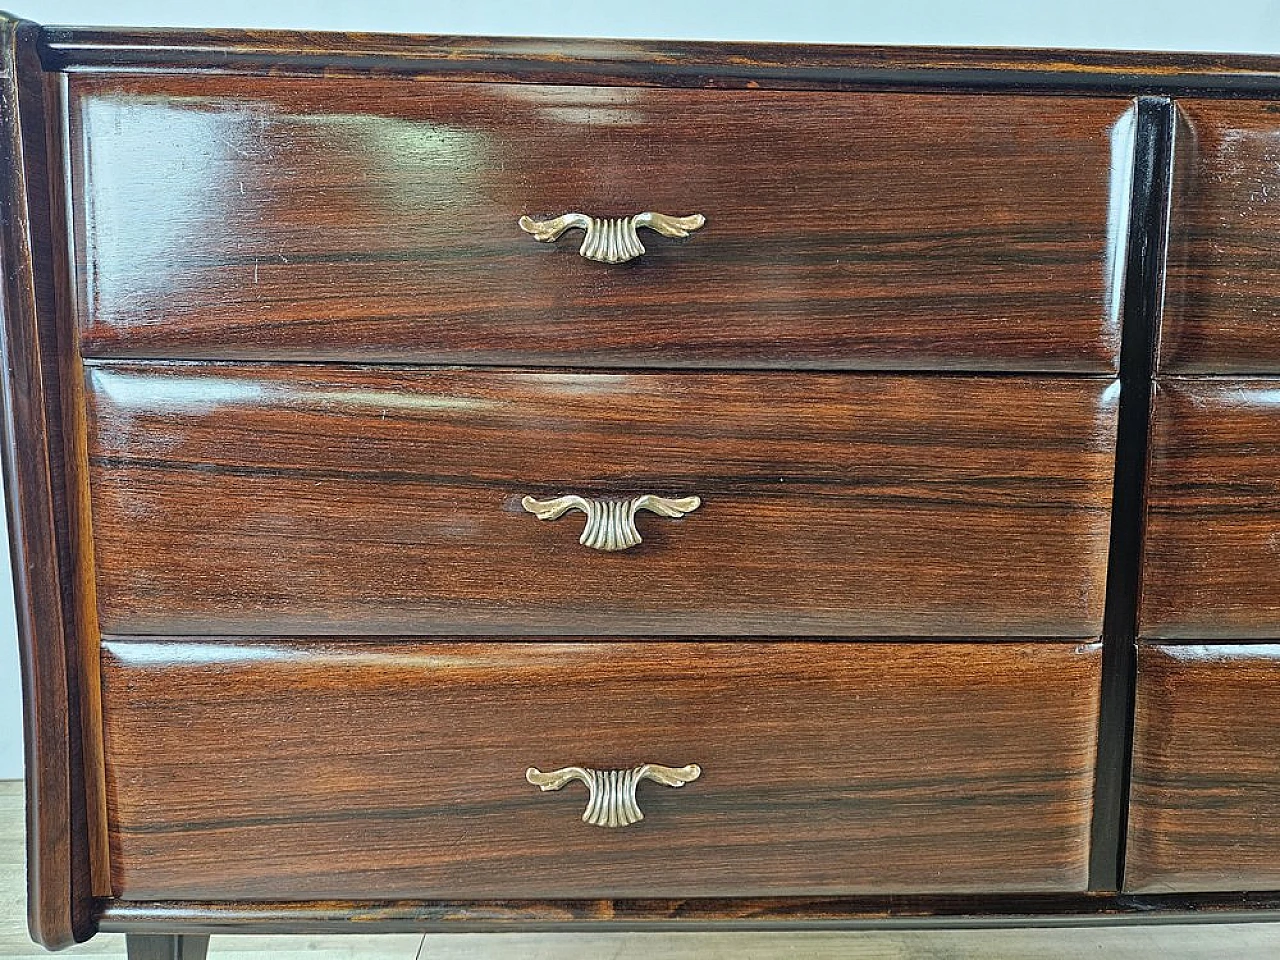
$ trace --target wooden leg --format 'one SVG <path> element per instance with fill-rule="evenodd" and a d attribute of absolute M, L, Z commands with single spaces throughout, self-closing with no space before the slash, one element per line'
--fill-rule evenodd
<path fill-rule="evenodd" d="M 126 938 L 127 956 L 129 960 L 205 960 L 209 941 L 209 936 L 193 935 L 174 935 L 128 934 Z"/>

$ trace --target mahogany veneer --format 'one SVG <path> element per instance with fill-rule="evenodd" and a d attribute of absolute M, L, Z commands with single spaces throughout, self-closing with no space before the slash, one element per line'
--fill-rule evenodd
<path fill-rule="evenodd" d="M 1078 891 L 1085 889 L 1099 664 L 1098 645 L 811 643 L 314 643 L 108 639 L 103 668 L 114 895 L 127 899 L 273 899 L 284 889 L 297 898 L 746 896 L 917 892 Z M 647 783 L 638 793 L 645 820 L 615 831 L 580 823 L 587 795 L 581 784 L 543 795 L 524 780 L 525 767 L 628 767 L 639 760 L 681 766 L 696 759 L 703 776 L 678 791 Z"/>
<path fill-rule="evenodd" d="M 43 28 L 0 17 L 0 294 L 5 478 L 25 679 L 31 934 L 53 949 L 107 929 L 129 932 L 132 956 L 201 955 L 211 931 L 1133 921 L 1280 916 L 1280 838 L 1269 831 L 1280 705 L 1269 648 L 1242 645 L 1280 630 L 1280 378 L 1275 301 L 1280 61 L 1259 58 Z M 706 217 L 685 239 L 644 234 L 648 253 L 622 266 L 583 260 L 576 232 L 544 245 L 520 230 L 520 216 L 624 217 L 646 211 Z M 642 544 L 603 553 L 578 543 L 582 515 L 537 521 L 522 497 L 679 497 L 683 518 L 641 514 Z M 700 766 L 681 789 L 642 782 L 643 820 L 607 829 L 582 822 L 583 786 L 542 794 L 524 769 L 574 768 L 624 813 L 626 775 L 688 780 L 694 769 L 638 770 L 651 763 Z"/>
<path fill-rule="evenodd" d="M 1117 393 L 1110 381 L 749 375 L 579 374 L 93 363 L 86 372 L 99 620 L 105 633 L 272 634 L 470 634 L 987 635 L 1093 637 L 1101 630 Z M 617 555 L 579 545 L 582 515 L 541 523 L 520 508 L 521 497 L 567 494 L 702 496 L 704 506 L 680 521 L 641 516 L 642 545 Z"/>
<path fill-rule="evenodd" d="M 1182 375 L 1280 374 L 1280 199 L 1275 182 L 1280 159 L 1280 101 L 1225 102 L 1190 99 L 1178 102 L 1177 155 L 1173 177 L 1173 204 L 1164 318 L 1160 338 L 1160 367 L 1163 372 Z"/>
<path fill-rule="evenodd" d="M 1274 645 L 1150 645 L 1140 647 L 1131 816 L 1125 889 L 1149 893 L 1280 888 L 1280 765 L 1276 761 L 1276 744 L 1280 734 L 1280 648 Z"/>
<path fill-rule="evenodd" d="M 1153 413 L 1141 632 L 1144 637 L 1176 639 L 1280 639 L 1280 591 L 1276 588 L 1280 562 L 1280 380 L 1167 380 L 1158 385 Z"/>
<path fill-rule="evenodd" d="M 817 97 L 804 93 L 555 86 L 74 74 L 68 87 L 71 187 L 75 209 L 77 311 L 85 356 L 416 361 L 448 363 L 1114 371 L 1119 349 L 1119 288 L 1134 117 L 1128 100 L 870 96 Z M 621 268 L 582 263 L 570 238 L 544 247 L 513 227 L 521 215 L 555 216 L 572 210 L 619 217 L 644 211 L 706 214 L 709 224 L 687 241 L 646 240 L 647 255 Z"/>

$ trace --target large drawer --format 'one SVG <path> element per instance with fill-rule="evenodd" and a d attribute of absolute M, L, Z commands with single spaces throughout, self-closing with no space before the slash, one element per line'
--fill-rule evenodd
<path fill-rule="evenodd" d="M 425 643 L 107 640 L 102 659 L 113 893 L 127 899 L 610 898 L 936 892 L 1083 891 L 1086 880 L 1100 658 L 1097 644 L 593 643 Z M 635 797 L 643 820 L 612 829 L 582 822 L 589 794 L 579 782 L 545 794 L 526 779 L 527 768 L 625 770 L 647 763 L 701 767 L 700 777 L 678 789 L 642 781 Z"/>
<path fill-rule="evenodd" d="M 1179 374 L 1280 373 L 1280 101 L 1188 100 L 1180 100 L 1165 299 L 1160 337 L 1159 363 L 1162 371 Z"/>
<path fill-rule="evenodd" d="M 1280 888 L 1280 647 L 1273 645 L 1143 645 L 1140 649 L 1125 888 L 1135 892 L 1274 890 Z"/>
<path fill-rule="evenodd" d="M 1140 629 L 1145 637 L 1191 639 L 1280 639 L 1280 588 L 1276 585 L 1280 563 L 1280 380 L 1164 380 L 1157 385 L 1152 422 Z"/>
<path fill-rule="evenodd" d="M 1131 165 L 1133 114 L 1128 99 L 693 90 L 515 84 L 100 74 L 70 76 L 68 108 L 77 310 L 85 355 L 225 359 L 319 359 L 504 364 L 1114 371 L 1119 343 L 1119 292 Z M 643 233 L 649 253 L 622 266 L 587 262 L 576 253 L 581 233 L 538 244 L 516 225 L 523 215 L 625 217 L 645 211 L 706 217 L 706 226 L 683 242 Z"/>
<path fill-rule="evenodd" d="M 87 368 L 90 476 L 100 621 L 106 633 L 236 634 L 881 635 L 1092 637 L 1100 631 L 1108 545 L 1117 387 L 1105 380 L 762 374 L 583 374 L 297 366 L 97 363 Z M 553 499 L 565 495 L 617 501 L 639 496 L 701 497 L 701 507 L 680 520 L 638 513 L 639 546 L 611 553 L 581 545 L 582 513 L 544 522 L 522 509 L 522 498 Z"/>

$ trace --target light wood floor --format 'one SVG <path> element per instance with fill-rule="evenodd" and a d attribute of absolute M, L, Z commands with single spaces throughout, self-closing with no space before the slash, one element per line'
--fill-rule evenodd
<path fill-rule="evenodd" d="M 801 933 L 797 934 L 590 934 L 374 936 L 214 937 L 209 951 L 210 958 L 270 958 L 274 960 L 562 960 L 986 960 L 1078 960 L 1095 957 L 1110 960 L 1261 960 L 1280 957 L 1280 923 L 1224 926 L 1130 927 L 1103 929 L 993 931 Z M 0 958 L 33 959 L 52 956 L 29 942 L 25 928 L 22 784 L 0 781 Z M 123 936 L 102 935 L 57 956 L 124 956 Z"/>

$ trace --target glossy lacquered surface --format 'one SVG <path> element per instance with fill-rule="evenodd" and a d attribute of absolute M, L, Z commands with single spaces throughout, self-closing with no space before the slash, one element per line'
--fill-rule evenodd
<path fill-rule="evenodd" d="M 275 634 L 781 634 L 1095 636 L 1102 618 L 1117 390 L 1110 381 L 884 377 L 805 374 L 584 374 L 114 363 L 89 366 L 90 455 L 100 620 L 106 633 Z M 521 508 L 521 498 L 570 495 L 702 497 L 699 509 L 680 520 L 640 514 L 642 545 L 616 554 L 581 546 L 582 514 L 541 522 Z"/>
<path fill-rule="evenodd" d="M 1188 744 L 1155 776 L 1150 735 L 1141 732 L 1130 894 L 1115 891 L 1125 828 L 1139 577 L 1147 573 L 1146 622 L 1179 637 L 1277 637 L 1268 541 L 1278 465 L 1261 382 L 1192 386 L 1176 419 L 1242 423 L 1156 434 L 1152 566 L 1141 571 L 1150 364 L 1163 299 L 1163 377 L 1275 374 L 1271 115 L 1280 61 L 1262 58 L 180 31 L 51 30 L 5 20 L 0 97 L 6 468 L 28 689 L 31 932 L 52 947 L 104 928 L 157 935 L 163 952 L 178 931 L 467 928 L 1059 923 L 1280 915 L 1273 877 L 1266 804 L 1240 801 L 1270 783 L 1266 687 L 1220 697 L 1207 669 L 1177 687 Z M 581 825 L 583 793 L 538 794 L 526 766 L 700 762 L 704 777 L 679 790 L 642 787 L 643 823 L 617 832 Z M 702 213 L 708 224 L 685 241 L 646 236 L 650 252 L 621 270 L 582 261 L 576 235 L 538 245 L 516 223 L 577 210 L 599 217 Z M 521 496 L 703 496 L 685 519 L 641 516 L 642 545 L 611 556 L 580 546 L 581 515 L 541 523 L 520 509 Z M 1197 767 L 1197 749 L 1237 738 L 1250 749 L 1231 768 Z M 110 638 L 105 713 L 99 706 L 100 612 Z M 109 724 L 110 816 L 98 750 L 102 717 Z"/>
<path fill-rule="evenodd" d="M 450 83 L 73 74 L 69 86 L 70 157 L 76 226 L 76 300 L 85 353 L 96 356 L 377 360 L 499 364 L 791 367 L 1110 372 L 1115 369 L 1133 130 L 1132 105 L 1124 99 L 873 95 Z M 653 212 L 706 215 L 708 225 L 683 242 L 648 235 L 646 256 L 622 267 L 586 262 L 576 253 L 581 234 L 538 244 L 516 226 L 520 216 L 552 217 L 573 211 L 606 218 Z"/>
<path fill-rule="evenodd" d="M 1280 645 L 1140 646 L 1126 889 L 1137 892 L 1272 890 L 1280 887 L 1280 770 L 1276 746 L 1280 739 Z"/>
<path fill-rule="evenodd" d="M 219 29 L 44 26 L 40 55 L 48 70 L 123 69 L 363 78 L 406 75 L 420 81 L 443 79 L 725 89 L 780 89 L 813 91 L 888 90 L 1061 94 L 1065 92 L 1122 97 L 1146 94 L 1266 95 L 1280 89 L 1280 58 L 1262 55 L 1043 49 L 928 47 L 580 38 L 490 37 Z"/>
<path fill-rule="evenodd" d="M 1155 638 L 1261 639 L 1280 638 L 1280 589 L 1276 589 L 1280 560 L 1280 380 L 1164 381 L 1157 385 L 1152 426 L 1140 629 L 1144 636 Z"/>
<path fill-rule="evenodd" d="M 103 648 L 104 695 L 115 894 L 126 899 L 268 899 L 418 897 L 585 897 L 979 891 L 1080 891 L 1085 884 L 1100 649 L 1092 644 L 593 643 L 547 644 L 199 642 L 110 639 Z M 702 777 L 678 790 L 644 785 L 640 799 L 646 818 L 632 827 L 609 830 L 581 823 L 586 791 L 544 794 L 524 780 L 526 766 L 623 768 L 648 761 L 701 764 Z"/>
<path fill-rule="evenodd" d="M 1180 100 L 1165 306 L 1161 331 L 1160 366 L 1165 372 L 1185 374 L 1280 373 L 1280 101 L 1216 101 Z"/>
<path fill-rule="evenodd" d="M 13 621 L 18 639 L 22 678 L 27 815 L 25 827 L 27 876 L 26 917 L 31 936 L 53 950 L 93 935 L 93 837 L 99 825 L 85 756 L 92 753 L 94 722 L 80 723 L 82 663 L 76 628 L 78 598 L 71 586 L 79 532 L 68 475 L 75 475 L 71 415 L 64 420 L 60 373 L 69 358 L 59 352 L 60 340 L 54 322 L 55 282 L 49 247 L 54 229 L 50 191 L 60 174 L 45 152 L 46 89 L 38 58 L 38 29 L 0 13 L 0 392 L 0 452 L 14 596 Z"/>

